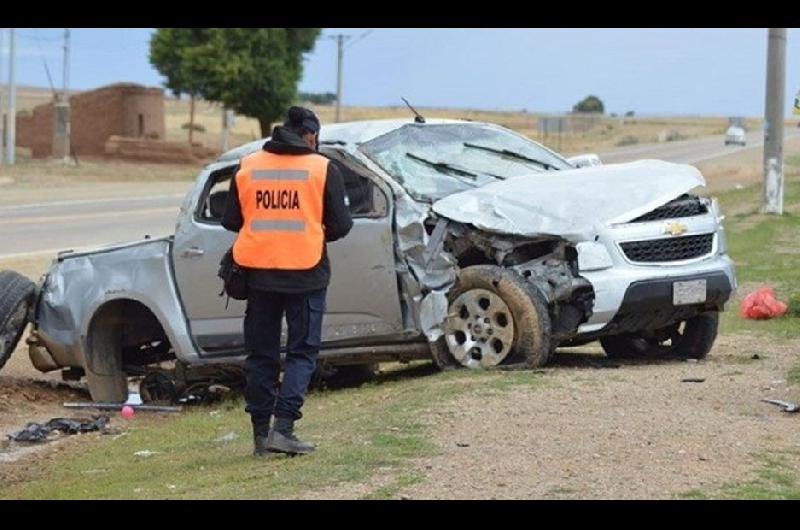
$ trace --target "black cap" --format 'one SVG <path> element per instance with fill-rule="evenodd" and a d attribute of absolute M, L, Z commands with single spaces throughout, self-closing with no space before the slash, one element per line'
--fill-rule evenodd
<path fill-rule="evenodd" d="M 303 107 L 297 106 L 293 106 L 288 109 L 286 120 L 284 123 L 285 126 L 296 129 L 302 129 L 308 132 L 315 134 L 319 133 L 321 125 L 319 120 L 312 110 Z"/>

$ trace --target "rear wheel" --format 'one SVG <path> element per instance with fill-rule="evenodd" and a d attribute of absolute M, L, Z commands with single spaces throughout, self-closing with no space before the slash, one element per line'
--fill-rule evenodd
<path fill-rule="evenodd" d="M 699 315 L 690 319 L 656 331 L 603 337 L 599 340 L 607 356 L 614 358 L 687 358 L 700 359 L 705 358 L 710 351 L 717 336 L 719 320 L 719 312 L 711 311 Z"/>
<path fill-rule="evenodd" d="M 550 343 L 551 324 L 546 302 L 541 294 L 523 278 L 514 272 L 499 267 L 482 265 L 465 268 L 460 272 L 457 283 L 448 293 L 449 305 L 448 315 L 443 325 L 444 335 L 432 345 L 433 359 L 441 369 L 458 367 L 477 368 L 492 368 L 500 365 L 521 363 L 528 367 L 542 366 L 548 361 L 551 350 Z"/>
<path fill-rule="evenodd" d="M 0 369 L 7 362 L 20 340 L 28 322 L 28 315 L 30 308 L 34 301 L 35 284 L 25 277 L 13 271 L 0 271 Z"/>

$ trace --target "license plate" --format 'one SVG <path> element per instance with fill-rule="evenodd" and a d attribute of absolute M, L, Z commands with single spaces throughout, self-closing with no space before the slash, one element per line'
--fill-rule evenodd
<path fill-rule="evenodd" d="M 706 301 L 707 294 L 706 289 L 706 279 L 700 280 L 673 282 L 673 304 L 674 306 L 702 303 Z"/>

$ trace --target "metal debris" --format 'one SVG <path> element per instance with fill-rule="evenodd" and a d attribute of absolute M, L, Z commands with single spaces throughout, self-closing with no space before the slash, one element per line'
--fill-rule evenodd
<path fill-rule="evenodd" d="M 76 419 L 66 418 L 54 418 L 46 423 L 29 422 L 25 428 L 15 433 L 8 435 L 8 439 L 18 442 L 45 442 L 52 431 L 57 431 L 68 434 L 74 434 L 100 430 L 104 428 L 109 420 L 109 416 L 97 416 L 92 419 L 80 418 Z"/>
<path fill-rule="evenodd" d="M 127 404 L 124 403 L 76 402 L 64 402 L 63 405 L 66 408 L 93 408 L 103 410 L 122 410 L 120 409 Z M 175 406 L 140 405 L 128 405 L 136 411 L 169 412 L 181 412 L 183 407 Z"/>
<path fill-rule="evenodd" d="M 800 411 L 800 405 L 792 402 L 776 399 L 762 399 L 761 401 L 783 407 L 784 412 L 793 413 Z"/>

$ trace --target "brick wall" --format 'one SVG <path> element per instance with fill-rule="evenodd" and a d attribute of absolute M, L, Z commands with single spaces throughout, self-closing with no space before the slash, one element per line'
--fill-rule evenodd
<path fill-rule="evenodd" d="M 165 134 L 163 89 L 149 88 L 134 84 L 120 83 L 81 93 L 70 97 L 71 113 L 71 144 L 78 156 L 102 156 L 106 155 L 105 142 L 113 135 L 128 137 L 146 137 L 163 139 Z M 49 103 L 35 108 L 31 116 L 20 114 L 17 119 L 17 140 L 19 146 L 31 148 L 33 156 L 38 158 L 52 156 L 53 124 L 53 104 Z"/>

